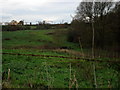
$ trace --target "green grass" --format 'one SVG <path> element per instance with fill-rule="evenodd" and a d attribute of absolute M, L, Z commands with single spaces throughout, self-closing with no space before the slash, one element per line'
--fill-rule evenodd
<path fill-rule="evenodd" d="M 10 55 L 6 54 L 2 56 L 2 71 L 3 75 L 2 77 L 3 79 L 2 84 L 4 88 L 69 88 L 69 85 L 70 79 L 72 84 L 72 82 L 75 84 L 71 87 L 75 88 L 76 86 L 74 79 L 78 80 L 77 81 L 78 87 L 76 88 L 94 88 L 93 69 L 92 62 L 87 62 L 83 60 L 77 60 L 64 58 L 52 57 L 44 57 L 36 56 L 38 57 L 33 56 L 15 55 Z M 62 30 L 36 30 L 16 31 L 10 32 L 8 31 L 2 32 L 2 36 L 3 44 L 2 42 L 3 48 L 3 53 L 10 53 L 29 54 L 42 55 L 63 56 L 68 57 L 75 56 L 65 52 L 58 52 L 54 51 L 54 48 L 65 47 L 69 47 L 73 49 L 74 50 L 80 51 L 79 46 L 78 44 L 72 43 L 67 41 L 66 34 L 66 30 L 64 29 Z M 100 63 L 96 62 L 95 64 L 96 68 L 96 72 L 97 82 L 98 88 L 111 88 L 118 87 L 119 85 L 119 71 L 112 67 L 110 63 Z M 8 69 L 10 69 L 10 78 L 8 81 Z M 72 62 L 75 61 L 79 61 L 79 63 L 77 62 Z M 71 78 L 70 77 L 70 72 L 71 74 Z M 100 58 L 104 60 L 106 59 Z M 86 52 L 88 51 L 87 49 Z"/>
<path fill-rule="evenodd" d="M 66 41 L 66 37 L 60 38 L 62 37 L 57 36 L 59 37 L 56 37 L 55 38 L 54 33 L 58 33 L 56 31 L 52 30 L 40 30 L 42 31 L 38 30 L 25 30 L 27 31 L 22 31 L 6 32 L 2 32 L 3 36 L 2 35 L 3 44 L 3 48 L 8 48 L 23 47 L 34 47 L 32 48 L 37 47 L 41 47 L 45 45 L 52 47 L 59 46 L 64 46 L 73 47 L 77 48 L 74 46 L 77 46 L 77 44 L 74 44 Z M 49 33 L 53 33 L 53 35 L 46 35 Z M 57 38 L 57 40 L 55 39 Z M 58 43 L 59 41 L 59 45 Z"/>
<path fill-rule="evenodd" d="M 9 47 L 22 46 L 22 45 L 27 46 L 37 46 L 41 45 L 45 42 L 46 43 L 50 42 L 52 39 L 52 38 L 46 35 L 45 36 L 45 31 L 40 31 L 42 32 L 38 31 L 31 31 L 27 30 L 29 31 L 23 31 L 9 32 L 3 32 L 3 38 L 1 38 L 5 41 L 3 41 L 3 46 L 5 47 Z M 7 38 L 10 40 L 4 40 L 5 39 Z"/>
<path fill-rule="evenodd" d="M 69 83 L 70 77 L 69 79 L 70 69 L 70 61 L 72 62 L 73 60 L 64 59 L 56 58 L 35 57 L 29 56 L 20 56 L 14 55 L 16 56 L 10 55 L 4 55 L 3 58 L 3 72 L 5 73 L 4 80 L 2 80 L 6 82 L 9 82 L 11 86 L 10 87 L 14 88 L 19 87 L 23 88 L 28 87 L 26 88 L 31 88 L 35 87 L 36 88 L 41 88 L 41 85 L 45 86 L 44 87 L 44 88 L 48 86 L 52 88 L 67 88 L 69 87 Z M 75 73 L 77 81 L 78 81 L 78 86 L 82 88 L 84 87 L 85 88 L 93 87 L 93 73 L 92 66 L 90 62 L 82 62 L 78 63 L 72 63 L 72 79 L 74 79 L 73 74 Z M 114 88 L 117 82 L 118 84 L 118 80 L 117 73 L 114 69 L 108 67 L 108 65 L 106 68 L 107 63 L 102 64 L 98 63 L 95 65 L 97 65 L 96 70 L 98 87 L 101 88 L 108 88 L 108 81 L 110 81 L 110 85 Z M 7 74 L 9 68 L 11 70 L 10 75 L 11 79 L 8 81 L 7 80 Z M 29 84 L 33 85 L 33 87 L 28 86 L 30 85 Z M 69 63 L 64 63 L 67 62 Z M 63 55 L 64 57 L 64 54 Z"/>

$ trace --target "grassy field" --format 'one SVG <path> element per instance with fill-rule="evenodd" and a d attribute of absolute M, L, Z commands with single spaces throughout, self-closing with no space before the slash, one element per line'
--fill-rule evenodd
<path fill-rule="evenodd" d="M 81 59 L 77 60 L 73 59 L 62 58 L 56 57 L 45 57 L 35 56 L 15 55 L 3 54 L 2 59 L 2 77 L 3 81 L 2 82 L 2 86 L 5 88 L 93 88 L 95 87 L 94 82 L 94 70 L 93 65 L 95 65 L 96 69 L 95 73 L 96 73 L 97 88 L 114 88 L 119 86 L 119 76 L 119 71 L 114 67 L 114 64 L 109 63 L 105 62 L 99 63 L 101 62 L 88 62 Z M 8 53 L 25 54 L 46 55 L 58 56 L 71 57 L 82 57 L 82 55 L 79 48 L 79 45 L 74 43 L 68 42 L 66 36 L 67 30 L 65 29 L 61 29 L 63 30 L 33 30 L 19 31 L 15 31 L 11 32 L 7 31 L 2 32 L 2 38 L 3 44 L 2 42 L 3 48 L 3 53 Z M 102 59 L 102 60 L 111 59 L 109 58 L 104 58 L 106 59 Z"/>

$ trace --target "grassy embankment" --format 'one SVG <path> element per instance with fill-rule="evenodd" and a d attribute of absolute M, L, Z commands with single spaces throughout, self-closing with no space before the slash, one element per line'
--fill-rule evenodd
<path fill-rule="evenodd" d="M 90 88 L 94 87 L 93 71 L 92 62 L 88 62 L 81 60 L 76 60 L 81 62 L 77 63 L 79 62 L 72 62 L 75 61 L 74 59 L 61 58 L 57 57 L 40 57 L 16 55 L 3 55 L 2 59 L 2 63 L 3 83 L 2 81 L 3 87 L 10 88 L 61 88 L 67 88 L 71 87 L 82 88 Z M 3 46 L 3 53 L 11 53 L 30 54 L 42 55 L 63 56 L 67 56 L 69 57 L 74 56 L 78 56 L 82 57 L 82 55 L 79 51 L 80 51 L 79 46 L 78 44 L 68 42 L 66 38 L 66 31 L 65 29 L 63 30 L 40 30 L 42 31 L 34 30 L 18 31 L 10 32 L 4 31 L 6 32 L 2 32 L 3 36 L 2 38 L 3 42 L 2 44 Z M 111 67 L 111 64 L 107 63 L 97 63 L 96 61 L 95 66 L 96 64 L 96 70 L 97 84 L 99 88 L 107 88 L 118 87 L 118 74 L 119 74 L 117 70 Z M 60 48 L 63 48 L 68 49 L 66 50 Z M 71 50 L 67 50 L 69 49 L 73 49 Z"/>

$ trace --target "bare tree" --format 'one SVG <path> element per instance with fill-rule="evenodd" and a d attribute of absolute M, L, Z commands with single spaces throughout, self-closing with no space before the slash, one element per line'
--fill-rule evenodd
<path fill-rule="evenodd" d="M 91 23 L 93 35 L 92 40 L 92 56 L 94 59 L 94 47 L 95 37 L 94 32 L 95 34 L 95 24 L 94 26 L 95 22 L 94 24 L 96 18 L 101 18 L 101 20 L 102 21 L 98 22 L 95 23 L 99 23 L 100 27 L 102 27 L 101 30 L 102 35 L 102 39 L 101 40 L 103 41 L 102 44 L 104 44 L 104 34 L 105 24 L 105 19 L 103 19 L 103 15 L 104 16 L 113 9 L 113 8 L 115 4 L 116 3 L 112 1 L 114 0 L 107 0 L 103 2 L 103 0 L 99 0 L 99 3 L 98 0 L 91 0 L 91 2 L 87 2 L 87 0 L 83 0 L 79 5 L 77 8 L 76 13 L 75 19 L 79 20 L 86 21 L 87 17 L 89 17 L 89 23 Z"/>
<path fill-rule="evenodd" d="M 92 35 L 93 33 L 92 38 L 92 57 L 94 60 L 94 48 L 95 44 L 94 46 L 95 38 L 95 27 L 94 22 L 96 17 L 100 17 L 102 21 L 103 18 L 103 15 L 106 15 L 109 11 L 110 13 L 110 11 L 112 8 L 114 3 L 112 1 L 114 0 L 106 0 L 106 2 L 103 2 L 103 0 L 100 0 L 98 3 L 97 0 L 93 0 L 90 2 L 85 2 L 85 0 L 83 0 L 79 5 L 77 8 L 75 19 L 84 21 L 85 19 L 86 21 L 86 17 L 89 17 L 92 28 Z M 95 68 L 95 64 L 93 64 L 94 79 L 95 87 L 97 87 L 96 79 Z M 104 24 L 103 26 L 103 32 L 104 30 Z"/>
<path fill-rule="evenodd" d="M 87 17 L 92 18 L 92 14 L 93 16 L 92 11 L 93 2 L 84 2 L 84 0 L 79 4 L 79 6 L 77 8 L 75 19 L 83 20 Z"/>
<path fill-rule="evenodd" d="M 94 16 L 99 17 L 103 17 L 101 16 L 105 15 L 112 10 L 113 6 L 113 4 L 116 3 L 112 1 L 114 0 L 106 0 L 104 3 L 103 0 L 99 0 L 99 2 L 96 1 L 98 0 L 93 1 L 95 2 L 94 5 Z"/>

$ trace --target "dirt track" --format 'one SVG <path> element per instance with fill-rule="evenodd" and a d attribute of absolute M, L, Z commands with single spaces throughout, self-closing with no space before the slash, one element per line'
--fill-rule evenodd
<path fill-rule="evenodd" d="M 14 55 L 18 55 L 29 56 L 33 56 L 46 57 L 56 57 L 61 58 L 74 59 L 80 59 L 85 61 L 98 62 L 103 62 L 116 63 L 120 63 L 120 61 L 112 60 L 104 60 L 106 61 L 96 59 L 86 58 L 75 57 L 71 57 L 59 56 L 45 55 L 40 55 L 30 54 L 26 54 L 12 53 L 0 53 L 1 54 L 5 54 Z M 80 62 L 78 61 L 73 61 L 76 62 Z"/>

